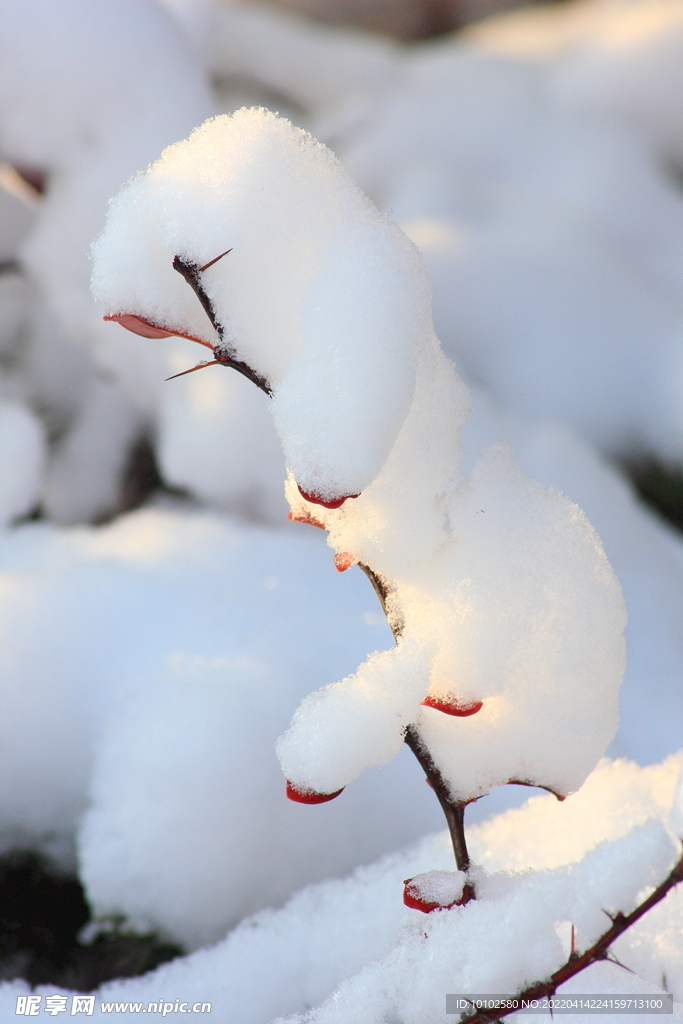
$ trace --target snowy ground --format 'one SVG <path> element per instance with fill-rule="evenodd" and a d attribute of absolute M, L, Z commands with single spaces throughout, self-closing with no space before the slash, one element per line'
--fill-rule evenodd
<path fill-rule="evenodd" d="M 61 0 L 0 0 L 0 399 L 0 604 L 3 773 L 0 779 L 0 849 L 41 849 L 79 871 L 97 915 L 123 914 L 134 928 L 155 928 L 197 951 L 145 978 L 108 985 L 103 1001 L 212 1001 L 213 1019 L 255 1023 L 310 1011 L 310 1021 L 432 1021 L 443 1014 L 445 992 L 508 991 L 553 971 L 567 954 L 565 921 L 587 942 L 598 933 L 596 909 L 627 909 L 668 871 L 683 818 L 678 780 L 683 730 L 683 539 L 638 502 L 610 458 L 647 454 L 683 462 L 683 119 L 683 6 L 679 0 L 588 1 L 518 12 L 436 42 L 403 47 L 369 35 L 333 31 L 255 4 L 197 0 Z M 209 116 L 246 103 L 272 105 L 330 145 L 370 198 L 399 221 L 423 255 L 431 281 L 437 335 L 471 389 L 473 410 L 462 434 L 466 475 L 487 445 L 505 439 L 530 478 L 558 487 L 587 514 L 621 583 L 629 619 L 619 730 L 602 765 L 565 804 L 543 795 L 499 818 L 486 816 L 529 795 L 518 787 L 499 788 L 468 811 L 482 901 L 424 918 L 401 903 L 402 880 L 424 870 L 452 868 L 437 803 L 407 749 L 389 766 L 371 769 L 332 803 L 312 808 L 287 801 L 274 747 L 302 698 L 317 687 L 349 675 L 368 654 L 394 645 L 377 599 L 358 567 L 339 575 L 322 531 L 286 521 L 284 457 L 262 394 L 222 366 L 164 383 L 196 358 L 190 341 L 143 339 L 104 322 L 90 294 L 87 250 L 120 183 Z M 576 992 L 645 992 L 663 983 L 683 1002 L 680 892 L 620 940 L 617 955 L 637 976 L 600 964 L 572 983 Z M 120 516 L 123 477 L 131 446 L 149 438 L 168 493 Z M 268 288 L 280 268 L 255 249 L 262 280 L 259 315 L 273 317 Z M 0 987 L 1 1018 L 9 1020 L 25 984 Z"/>

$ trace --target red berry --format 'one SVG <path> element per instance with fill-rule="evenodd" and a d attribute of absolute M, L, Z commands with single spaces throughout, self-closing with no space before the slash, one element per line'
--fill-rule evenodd
<path fill-rule="evenodd" d="M 305 500 L 311 503 L 317 504 L 329 509 L 338 509 L 348 498 L 357 498 L 360 494 L 354 494 L 346 495 L 336 498 L 327 499 L 319 495 L 304 491 L 299 485 L 297 485 L 300 493 Z"/>
<path fill-rule="evenodd" d="M 468 717 L 474 715 L 483 707 L 483 701 L 475 701 L 468 703 L 460 703 L 455 699 L 451 698 L 447 699 L 432 696 L 428 696 L 421 702 L 423 706 L 430 707 L 446 714 L 458 717 Z"/>
<path fill-rule="evenodd" d="M 312 790 L 302 790 L 297 788 L 291 782 L 287 781 L 286 788 L 286 795 L 291 801 L 307 804 L 318 804 L 330 801 L 340 795 L 345 787 L 331 793 L 326 794 L 317 792 Z"/>

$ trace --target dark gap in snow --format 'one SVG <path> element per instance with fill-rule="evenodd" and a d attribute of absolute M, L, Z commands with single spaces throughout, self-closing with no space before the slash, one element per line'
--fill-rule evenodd
<path fill-rule="evenodd" d="M 679 190 L 683 190 L 683 167 L 671 158 L 669 157 L 662 160 L 661 165 L 665 176 L 672 185 Z"/>
<path fill-rule="evenodd" d="M 158 468 L 152 441 L 147 435 L 143 435 L 135 442 L 130 451 L 128 461 L 123 474 L 119 507 L 117 513 L 127 512 L 139 507 L 163 484 Z"/>
<path fill-rule="evenodd" d="M 666 463 L 654 457 L 650 457 L 634 461 L 625 466 L 626 471 L 640 497 L 673 526 L 683 532 L 683 466 L 671 463 Z"/>
<path fill-rule="evenodd" d="M 42 507 L 39 503 L 36 503 L 28 512 L 13 519 L 11 524 L 14 526 L 18 526 L 28 522 L 36 522 L 45 519 L 45 516 Z"/>
<path fill-rule="evenodd" d="M 90 943 L 78 942 L 78 935 L 92 917 L 81 885 L 77 878 L 61 872 L 40 855 L 30 851 L 13 851 L 0 857 L 0 981 L 23 978 L 33 986 L 47 984 L 86 993 L 115 978 L 138 976 L 182 954 L 182 949 L 151 934 L 139 935 L 113 927 L 99 932 Z"/>

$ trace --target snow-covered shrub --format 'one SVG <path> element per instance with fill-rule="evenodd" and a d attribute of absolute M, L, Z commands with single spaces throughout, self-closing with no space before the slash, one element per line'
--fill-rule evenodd
<path fill-rule="evenodd" d="M 310 586 L 320 644 L 343 605 L 310 583 L 321 562 L 316 530 L 297 547 L 300 564 L 270 577 L 265 561 L 287 557 L 287 535 L 221 526 L 219 518 L 149 510 L 103 530 L 68 533 L 31 523 L 2 538 L 3 685 L 6 689 L 3 837 L 53 847 L 78 829 L 81 870 L 97 910 L 171 932 L 192 946 L 219 938 L 240 914 L 283 898 L 304 880 L 344 870 L 427 827 L 405 758 L 398 775 L 372 771 L 319 811 L 284 801 L 273 746 L 297 700 L 324 681 L 345 677 L 306 698 L 279 747 L 292 795 L 312 801 L 333 795 L 365 769 L 390 759 L 406 737 L 454 807 L 509 779 L 544 785 L 560 794 L 579 785 L 614 731 L 622 614 L 615 582 L 587 521 L 559 491 L 528 479 L 551 480 L 590 512 L 632 604 L 630 686 L 622 747 L 674 749 L 678 716 L 663 717 L 654 696 L 679 678 L 680 544 L 637 509 L 622 484 L 569 429 L 498 411 L 478 390 L 467 422 L 467 394 L 433 339 L 424 270 L 405 236 L 370 206 L 323 148 L 264 113 L 211 124 L 131 184 L 112 216 L 123 217 L 116 298 L 107 311 L 161 336 L 175 330 L 213 346 L 215 361 L 241 365 L 271 396 L 217 367 L 162 386 L 161 377 L 186 368 L 190 340 L 144 340 L 97 321 L 85 295 L 83 243 L 119 180 L 216 108 L 197 55 L 218 75 L 259 65 L 266 82 L 312 108 L 375 198 L 394 207 L 426 255 L 436 289 L 438 327 L 475 373 L 517 404 L 575 419 L 613 450 L 626 438 L 664 438 L 676 451 L 677 351 L 677 196 L 653 151 L 676 152 L 632 134 L 663 102 L 642 76 L 630 100 L 607 21 L 573 62 L 561 13 L 554 20 L 557 48 L 541 60 L 504 56 L 503 27 L 411 53 L 375 41 L 297 32 L 296 23 L 241 4 L 184 3 L 195 49 L 187 51 L 152 5 L 70 3 L 60 9 L 66 44 L 41 55 L 41 32 L 58 8 L 32 3 L 0 9 L 38 27 L 6 55 L 4 88 L 11 89 L 22 49 L 41 71 L 21 96 L 55 132 L 79 124 L 62 151 L 46 129 L 47 198 L 1 226 L 8 261 L 23 253 L 29 284 L 11 267 L 1 283 L 5 453 L 6 520 L 29 511 L 39 496 L 55 517 L 74 520 L 115 507 L 123 456 L 142 428 L 151 429 L 164 479 L 250 518 L 278 518 L 285 507 L 272 484 L 283 462 L 268 428 L 268 405 L 275 411 L 291 474 L 287 487 L 292 519 L 326 526 L 339 570 L 359 562 L 377 586 L 398 642 L 353 668 L 372 646 L 391 646 L 387 631 L 356 644 L 350 615 L 334 642 L 348 657 L 322 657 L 315 644 L 285 653 L 302 620 L 286 599 Z M 557 817 L 574 804 L 543 797 L 546 816 L 527 810 L 523 825 L 473 848 L 478 904 L 419 920 L 432 945 L 431 969 L 399 889 L 409 873 L 419 901 L 450 906 L 465 890 L 442 841 L 375 873 L 357 923 L 378 942 L 340 944 L 315 960 L 337 918 L 320 890 L 301 895 L 295 915 L 265 915 L 234 933 L 226 982 L 246 1019 L 305 1010 L 361 970 L 318 1019 L 433 1019 L 454 959 L 463 964 L 462 983 L 525 984 L 566 958 L 568 921 L 584 945 L 596 935 L 599 904 L 629 911 L 641 885 L 657 883 L 673 860 L 672 825 L 633 821 L 633 834 L 613 833 L 614 805 L 571 869 L 548 851 L 576 839 Z M 651 981 L 677 977 L 675 904 L 641 944 L 637 969 Z M 38 100 L 78 49 L 91 53 L 92 30 L 109 18 L 99 61 L 84 69 L 76 90 Z M 553 374 L 581 364 L 581 342 L 611 339 L 614 357 L 592 362 L 615 383 L 608 397 L 600 371 L 561 391 Z M 223 947 L 164 976 L 212 986 L 225 967 Z M 40 484 L 44 442 L 26 398 L 64 438 Z M 255 992 L 247 962 L 275 956 L 291 971 Z M 503 920 L 529 941 L 524 963 L 514 942 L 492 952 L 487 935 Z M 523 878 L 491 875 L 504 845 L 537 873 Z M 292 42 L 269 61 L 261 39 L 281 29 Z M 548 862 L 530 856 L 524 830 L 543 833 Z M 664 428 L 651 415 L 663 388 L 668 396 Z M 155 52 L 153 74 L 133 72 L 137 57 Z M 242 584 L 243 563 L 252 561 L 265 578 Z M 128 49 L 124 23 L 135 13 L 137 36 Z M 356 911 L 359 893 L 349 881 L 340 885 Z M 603 90 L 606 51 L 616 70 Z M 207 296 L 217 335 L 197 299 Z M 91 164 L 77 147 L 96 141 Z M 593 816 L 603 806 L 588 782 Z"/>
<path fill-rule="evenodd" d="M 623 672 L 623 606 L 619 588 L 595 535 L 578 508 L 559 492 L 526 479 L 505 444 L 490 445 L 465 481 L 460 478 L 460 432 L 468 411 L 468 393 L 439 347 L 431 322 L 428 285 L 418 254 L 396 224 L 381 215 L 357 189 L 330 152 L 302 131 L 260 108 L 210 120 L 126 185 L 111 206 L 107 227 L 94 246 L 94 290 L 109 318 L 150 339 L 179 335 L 209 348 L 214 358 L 197 365 L 231 365 L 267 393 L 291 473 L 287 491 L 292 519 L 326 528 L 339 570 L 359 562 L 373 581 L 397 640 L 394 649 L 376 653 L 354 674 L 307 697 L 277 748 L 292 799 L 306 803 L 327 802 L 365 770 L 392 760 L 406 739 L 425 769 L 447 814 L 458 816 L 466 804 L 507 781 L 543 786 L 561 798 L 580 786 L 614 735 L 617 723 L 616 697 Z M 450 820 L 459 868 L 469 867 L 460 822 Z"/>

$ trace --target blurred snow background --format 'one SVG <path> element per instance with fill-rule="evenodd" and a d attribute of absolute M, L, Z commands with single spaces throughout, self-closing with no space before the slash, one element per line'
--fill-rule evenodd
<path fill-rule="evenodd" d="M 256 103 L 281 111 L 331 146 L 379 208 L 391 210 L 423 252 L 432 282 L 437 334 L 476 394 L 465 445 L 471 462 L 489 442 L 506 437 L 529 475 L 560 487 L 587 512 L 623 585 L 629 615 L 627 673 L 613 754 L 651 765 L 679 749 L 683 732 L 683 540 L 638 500 L 620 466 L 647 457 L 683 464 L 683 9 L 682 0 L 574 0 L 558 6 L 535 6 L 465 25 L 490 9 L 444 3 L 286 2 L 280 7 L 222 0 L 0 0 L 0 662 L 2 755 L 0 847 L 44 850 L 80 871 L 97 913 L 125 913 L 136 927 L 157 927 L 191 947 L 218 939 L 246 913 L 280 901 L 300 885 L 338 874 L 442 826 L 433 796 L 408 758 L 370 774 L 334 804 L 312 809 L 286 803 L 273 746 L 303 694 L 350 671 L 369 652 L 392 643 L 373 594 L 357 569 L 338 577 L 322 535 L 285 521 L 284 461 L 261 394 L 222 367 L 164 384 L 194 358 L 189 342 L 143 340 L 105 323 L 90 296 L 88 247 L 103 225 L 108 199 L 125 179 L 208 116 Z M 472 820 L 505 804 L 505 790 L 473 808 Z M 464 25 L 456 34 L 405 42 Z"/>

